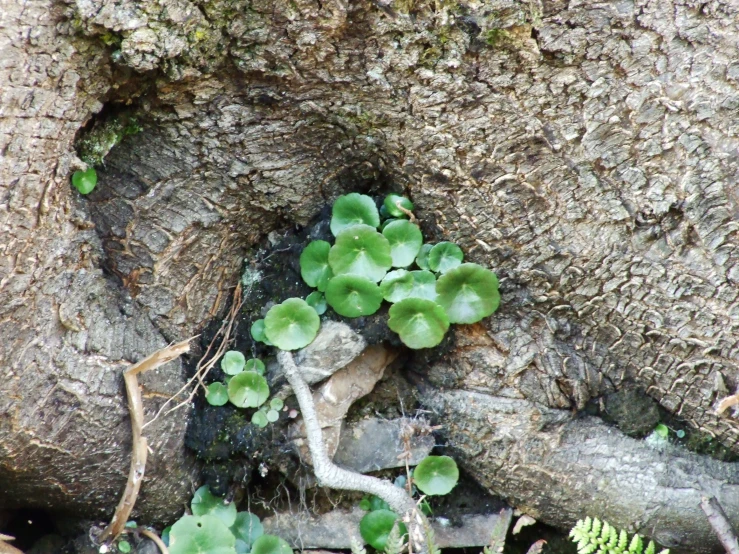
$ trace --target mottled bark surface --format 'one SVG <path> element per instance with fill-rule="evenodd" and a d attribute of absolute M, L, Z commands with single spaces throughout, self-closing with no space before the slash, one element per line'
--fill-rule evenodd
<path fill-rule="evenodd" d="M 0 474 L 3 504 L 37 491 L 52 503 L 111 508 L 124 479 L 127 424 L 119 377 L 122 364 L 193 332 L 222 308 L 248 248 L 268 231 L 307 221 L 340 192 L 385 182 L 412 195 L 427 234 L 459 242 L 472 259 L 490 266 L 502 276 L 503 307 L 434 372 L 449 386 L 535 404 L 546 410 L 580 408 L 591 398 L 629 384 L 643 389 L 670 411 L 736 450 L 739 428 L 733 418 L 717 418 L 711 409 L 717 398 L 737 388 L 737 169 L 739 90 L 739 10 L 730 4 L 672 1 L 566 2 L 394 2 L 389 9 L 368 2 L 304 1 L 119 2 L 88 0 L 65 4 L 38 0 L 10 5 L 2 20 L 2 144 L 0 295 L 0 360 L 6 377 L 0 386 Z M 107 158 L 98 190 L 84 200 L 68 189 L 73 135 L 105 102 L 114 107 L 130 102 L 143 124 L 143 133 L 125 139 Z M 186 470 L 162 476 L 155 464 L 143 493 L 161 490 L 180 500 L 186 495 Z M 158 451 L 181 448 L 182 421 L 162 421 Z M 175 366 L 146 387 L 166 395 L 182 380 Z M 582 505 L 557 523 L 568 524 L 587 510 Z M 465 457 L 470 468 L 480 467 L 472 450 Z"/>

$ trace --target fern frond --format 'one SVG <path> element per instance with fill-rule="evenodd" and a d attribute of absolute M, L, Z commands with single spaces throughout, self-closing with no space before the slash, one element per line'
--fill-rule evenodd
<path fill-rule="evenodd" d="M 399 526 L 396 522 L 388 536 L 386 542 L 385 546 L 385 550 L 386 554 L 401 554 L 405 546 L 405 541 L 401 535 Z"/>
<path fill-rule="evenodd" d="M 634 535 L 630 542 L 628 535 L 624 530 L 620 530 L 606 522 L 596 518 L 592 519 L 588 517 L 584 520 L 579 520 L 569 533 L 572 541 L 576 543 L 578 554 L 655 554 L 656 546 L 651 540 L 645 549 L 643 540 L 638 534 Z M 669 549 L 663 550 L 658 554 L 669 554 Z"/>
<path fill-rule="evenodd" d="M 425 522 L 423 526 L 427 550 L 429 554 L 441 554 L 441 551 L 435 542 L 435 535 L 433 530 L 430 525 Z M 483 548 L 483 553 L 488 554 L 499 554 L 497 553 L 493 553 L 491 549 L 487 546 Z"/>
<path fill-rule="evenodd" d="M 351 536 L 351 550 L 352 554 L 367 554 L 366 550 L 363 545 L 359 542 L 355 536 Z"/>

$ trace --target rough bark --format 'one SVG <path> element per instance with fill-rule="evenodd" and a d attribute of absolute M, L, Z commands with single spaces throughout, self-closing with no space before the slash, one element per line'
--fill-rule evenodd
<path fill-rule="evenodd" d="M 122 365 L 196 329 L 222 307 L 243 256 L 259 237 L 287 222 L 305 223 L 339 192 L 387 183 L 412 195 L 427 235 L 458 241 L 473 260 L 489 265 L 502 277 L 503 307 L 437 369 L 447 385 L 555 409 L 569 409 L 626 384 L 640 387 L 672 412 L 736 450 L 739 425 L 711 411 L 717 396 L 737 387 L 737 146 L 739 10 L 731 4 L 647 0 L 606 3 L 422 2 L 368 3 L 292 1 L 127 2 L 34 0 L 10 5 L 1 26 L 3 101 L 2 257 L 0 261 L 0 364 L 8 377 L 0 386 L 0 445 L 3 504 L 38 492 L 50 505 L 110 507 L 125 478 L 126 420 L 119 373 Z M 73 135 L 107 96 L 118 103 L 132 96 L 145 126 L 142 134 L 128 138 L 108 156 L 98 191 L 82 201 L 67 186 Z M 142 492 L 166 491 L 171 500 L 184 496 L 183 474 L 162 475 L 155 468 Z M 157 452 L 181 449 L 182 422 L 164 420 Z M 159 395 L 173 392 L 181 378 L 176 367 L 148 386 Z M 580 504 L 569 511 L 568 524 L 588 507 Z"/>

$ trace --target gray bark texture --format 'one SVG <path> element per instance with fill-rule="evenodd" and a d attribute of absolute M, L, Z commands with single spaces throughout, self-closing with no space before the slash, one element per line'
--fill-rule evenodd
<path fill-rule="evenodd" d="M 492 267 L 501 276 L 502 309 L 482 324 L 459 329 L 456 350 L 432 368 L 435 385 L 503 399 L 525 409 L 558 414 L 549 428 L 564 441 L 593 427 L 566 412 L 623 386 L 637 386 L 691 426 L 739 452 L 739 427 L 734 418 L 714 415 L 715 401 L 738 388 L 739 244 L 737 217 L 739 126 L 739 6 L 731 3 L 654 0 L 591 2 L 271 0 L 73 0 L 8 0 L 0 16 L 0 164 L 0 448 L 0 506 L 35 504 L 77 512 L 110 513 L 126 478 L 129 432 L 120 370 L 172 340 L 185 338 L 223 310 L 245 254 L 268 231 L 306 222 L 338 194 L 384 182 L 411 195 L 427 236 L 459 242 L 470 259 Z M 717 545 L 698 520 L 645 517 L 620 494 L 598 507 L 583 503 L 574 479 L 555 479 L 541 487 L 549 457 L 533 463 L 540 471 L 519 475 L 515 466 L 485 465 L 485 452 L 459 445 L 459 457 L 476 478 L 514 502 L 536 507 L 542 518 L 564 526 L 588 514 L 652 533 L 698 551 Z M 133 108 L 145 128 L 113 149 L 100 172 L 99 189 L 84 199 L 69 189 L 69 172 L 79 165 L 72 146 L 75 135 L 104 105 Z M 182 450 L 184 418 L 174 416 L 146 429 L 153 448 L 139 506 L 149 518 L 163 518 L 189 495 L 192 464 L 164 465 Z M 145 398 L 152 410 L 182 383 L 181 367 L 174 365 L 144 379 Z M 612 466 L 580 470 L 588 483 L 620 472 L 616 448 L 627 448 L 614 431 L 596 433 Z M 710 491 L 738 483 L 735 465 L 706 463 L 689 488 L 710 476 Z M 675 477 L 654 504 L 699 514 Z M 451 403 L 452 431 L 468 419 L 459 403 Z M 553 474 L 567 474 L 566 450 Z"/>

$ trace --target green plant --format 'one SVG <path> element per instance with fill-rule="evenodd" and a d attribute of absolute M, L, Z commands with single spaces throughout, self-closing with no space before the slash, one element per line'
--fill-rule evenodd
<path fill-rule="evenodd" d="M 334 246 L 325 241 L 313 241 L 306 246 L 300 257 L 301 274 L 305 282 L 319 291 L 310 294 L 306 300 L 319 314 L 323 312 L 323 300 L 343 317 L 359 317 L 374 314 L 380 307 L 383 299 L 398 306 L 391 307 L 389 325 L 409 348 L 428 348 L 439 344 L 451 323 L 474 323 L 493 313 L 499 305 L 498 280 L 494 273 L 474 263 L 463 263 L 463 251 L 453 243 L 443 242 L 436 245 L 424 244 L 421 230 L 414 222 L 411 201 L 399 195 L 388 195 L 379 211 L 370 197 L 354 193 L 337 198 L 332 210 L 331 230 L 336 237 Z M 281 348 L 267 326 L 263 332 L 258 320 L 251 329 L 256 340 L 268 340 Z M 376 229 L 381 223 L 381 215 L 384 219 L 381 233 Z M 414 263 L 419 269 L 412 269 Z"/>
<path fill-rule="evenodd" d="M 250 512 L 237 512 L 235 505 L 211 494 L 206 485 L 197 490 L 191 504 L 192 515 L 184 515 L 174 524 L 162 533 L 162 539 L 168 546 L 170 554 L 291 554 L 292 550 L 286 542 L 278 537 L 263 534 L 263 527 L 258 517 Z"/>
<path fill-rule="evenodd" d="M 360 526 L 360 533 L 363 539 L 374 548 L 378 550 L 384 550 L 390 534 L 394 527 L 398 526 L 401 535 L 407 535 L 407 530 L 404 524 L 399 520 L 398 516 L 395 512 L 385 509 L 379 509 L 370 512 L 361 519 Z"/>
<path fill-rule="evenodd" d="M 264 320 L 264 329 L 266 338 L 280 349 L 288 351 L 302 348 L 312 342 L 320 328 L 320 320 L 316 310 L 309 305 L 304 300 L 297 298 L 290 298 L 270 309 Z"/>
<path fill-rule="evenodd" d="M 428 456 L 421 461 L 415 469 L 413 475 L 413 480 L 417 487 L 423 492 L 428 495 L 444 495 L 449 493 L 457 483 L 459 476 L 459 471 L 455 462 L 451 457 L 445 456 Z"/>
<path fill-rule="evenodd" d="M 221 369 L 228 375 L 235 375 L 243 371 L 246 363 L 245 355 L 238 351 L 227 351 L 224 355 L 221 361 Z"/>
<path fill-rule="evenodd" d="M 668 439 L 670 432 L 672 429 L 663 423 L 658 423 L 655 428 L 653 432 L 663 439 Z M 677 430 L 673 430 L 677 438 L 681 439 L 685 437 L 686 434 L 684 430 L 679 429 Z"/>
<path fill-rule="evenodd" d="M 93 191 L 98 181 L 97 173 L 94 167 L 90 167 L 85 171 L 75 171 L 72 176 L 72 184 L 80 193 L 84 195 L 88 194 Z"/>
<path fill-rule="evenodd" d="M 655 544 L 651 540 L 645 549 L 641 536 L 635 534 L 630 541 L 626 532 L 615 528 L 606 522 L 601 522 L 598 518 L 592 519 L 588 517 L 584 520 L 579 520 L 570 532 L 570 536 L 577 545 L 578 554 L 655 554 Z M 669 554 L 669 549 L 664 549 L 659 554 Z"/>
<path fill-rule="evenodd" d="M 240 408 L 256 408 L 262 405 L 267 399 L 269 395 L 269 387 L 265 378 L 257 373 L 252 371 L 246 371 L 232 377 L 228 383 L 228 396 L 231 403 Z"/>

